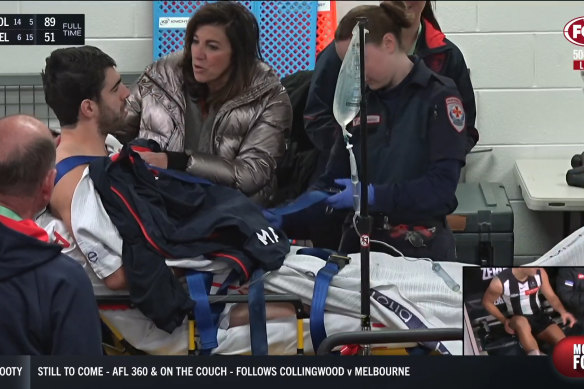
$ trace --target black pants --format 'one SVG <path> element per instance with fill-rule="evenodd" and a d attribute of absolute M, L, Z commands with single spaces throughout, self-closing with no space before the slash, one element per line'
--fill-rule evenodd
<path fill-rule="evenodd" d="M 337 250 L 343 233 L 343 225 L 348 213 L 353 213 L 348 210 L 336 210 L 328 213 L 325 203 L 321 202 L 296 213 L 285 216 L 282 228 L 289 238 L 301 240 L 310 239 L 313 243 L 314 247 L 326 248 L 333 250 Z"/>
<path fill-rule="evenodd" d="M 405 236 L 394 238 L 390 236 L 390 231 L 384 228 L 378 223 L 374 223 L 372 230 L 371 239 L 386 242 L 397 249 L 407 257 L 424 258 L 428 258 L 438 261 L 456 261 L 456 249 L 454 236 L 452 232 L 445 224 L 437 223 L 431 227 L 436 228 L 432 238 L 427 241 L 420 247 L 415 247 Z M 349 215 L 345 221 L 343 231 L 343 236 L 338 250 L 343 253 L 352 253 L 360 251 L 359 238 L 353 226 L 352 215 Z M 384 245 L 371 243 L 371 251 L 385 252 L 394 256 L 400 255 L 393 250 Z"/>

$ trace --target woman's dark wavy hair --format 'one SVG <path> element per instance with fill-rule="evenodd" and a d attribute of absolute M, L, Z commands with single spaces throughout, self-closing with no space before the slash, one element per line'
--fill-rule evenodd
<path fill-rule="evenodd" d="M 208 86 L 195 80 L 192 67 L 192 59 L 191 46 L 195 33 L 199 27 L 206 25 L 223 26 L 227 37 L 230 43 L 232 51 L 230 66 L 231 73 L 229 79 L 223 88 L 214 95 L 209 103 L 218 107 L 227 101 L 242 93 L 245 88 L 249 86 L 252 78 L 252 74 L 258 59 L 261 60 L 259 40 L 259 26 L 255 16 L 244 6 L 236 2 L 220 1 L 204 5 L 197 11 L 189 21 L 186 30 L 184 54 L 182 69 L 185 83 L 190 94 L 196 97 L 209 98 Z"/>
<path fill-rule="evenodd" d="M 432 1 L 426 1 L 426 3 L 423 9 L 421 14 L 421 18 L 429 21 L 436 29 L 441 31 L 440 25 L 439 24 L 434 14 L 433 9 L 431 2 Z"/>
<path fill-rule="evenodd" d="M 364 5 L 358 6 L 350 10 L 340 21 L 335 34 L 335 40 L 341 41 L 350 39 L 352 35 L 352 30 L 360 17 L 366 17 L 368 21 L 366 27 L 369 32 L 366 36 L 366 43 L 380 44 L 385 34 L 390 33 L 394 35 L 402 48 L 402 29 L 410 27 L 411 23 L 405 12 L 405 4 L 402 2 L 382 2 L 379 6 L 371 5 Z"/>

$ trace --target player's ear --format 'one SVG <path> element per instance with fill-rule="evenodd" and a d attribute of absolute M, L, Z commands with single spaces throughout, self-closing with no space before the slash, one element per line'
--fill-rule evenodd
<path fill-rule="evenodd" d="M 83 118 L 90 119 L 96 117 L 99 111 L 98 110 L 98 103 L 90 99 L 84 99 L 81 103 L 79 108 L 78 117 L 79 119 Z"/>

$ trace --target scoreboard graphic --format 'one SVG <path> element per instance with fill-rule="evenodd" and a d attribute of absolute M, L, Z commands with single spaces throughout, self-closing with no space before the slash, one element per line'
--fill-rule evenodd
<path fill-rule="evenodd" d="M 85 14 L 58 14 L 54 15 L 46 14 L 0 14 L 0 45 L 83 45 L 85 42 Z"/>

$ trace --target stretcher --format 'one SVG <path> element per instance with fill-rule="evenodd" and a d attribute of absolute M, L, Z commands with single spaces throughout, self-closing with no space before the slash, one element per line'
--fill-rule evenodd
<path fill-rule="evenodd" d="M 295 308 L 299 314 L 270 321 L 267 326 L 270 342 L 270 354 L 289 355 L 298 353 L 299 345 L 304 343 L 304 354 L 325 354 L 348 344 L 398 342 L 393 348 L 383 349 L 383 353 L 406 354 L 405 350 L 422 342 L 442 341 L 450 347 L 454 346 L 452 354 L 462 353 L 462 332 L 463 312 L 460 303 L 462 295 L 453 294 L 454 298 L 431 298 L 443 294 L 448 297 L 452 292 L 441 279 L 431 273 L 426 262 L 393 257 L 386 254 L 372 252 L 372 288 L 381 288 L 382 292 L 393 291 L 429 323 L 428 328 L 414 329 L 406 328 L 396 312 L 379 307 L 377 301 L 372 301 L 373 330 L 369 333 L 360 331 L 359 305 L 360 299 L 358 274 L 360 269 L 356 261 L 341 271 L 332 285 L 333 292 L 327 299 L 327 310 L 325 321 L 328 336 L 321 344 L 318 350 L 313 349 L 309 333 L 309 319 L 304 316 L 301 328 L 298 323 L 300 308 L 297 302 Z M 309 303 L 312 290 L 311 279 L 322 263 L 303 255 L 295 254 L 299 247 L 294 247 L 281 269 L 265 278 L 265 286 L 268 293 L 291 294 L 304 303 Z M 510 337 L 498 342 L 491 342 L 499 332 L 497 324 L 486 315 L 475 314 L 479 299 L 473 303 L 465 298 L 466 326 L 468 347 L 464 354 L 498 353 L 517 347 L 517 341 Z M 581 258 L 584 253 L 584 227 L 565 239 L 529 266 L 539 265 L 556 266 L 581 264 Z M 213 353 L 224 354 L 249 354 L 251 350 L 249 343 L 249 326 L 220 329 L 218 334 L 219 346 Z M 462 264 L 452 263 L 441 263 L 459 283 L 462 271 Z M 303 329 L 304 337 L 298 337 L 297 328 Z M 449 321 L 443 318 L 450 316 L 454 319 Z M 383 284 L 382 278 L 389 280 Z M 359 259 L 356 253 L 352 258 Z M 435 300 L 435 304 L 427 300 Z"/>
<path fill-rule="evenodd" d="M 128 296 L 113 295 L 107 296 L 96 297 L 101 311 L 101 318 L 111 335 L 110 342 L 104 342 L 105 353 L 118 355 L 123 354 L 138 355 L 147 353 L 134 347 L 124 336 L 107 316 L 103 311 L 112 310 L 123 310 L 132 309 L 133 306 Z M 298 297 L 291 295 L 268 295 L 265 298 L 267 304 L 274 303 L 287 303 L 294 309 L 296 322 L 296 353 L 300 355 L 304 354 L 304 320 L 307 316 L 302 303 Z M 196 320 L 191 310 L 187 318 L 186 327 L 188 328 L 184 341 L 187 346 L 187 355 L 199 355 L 199 349 L 197 345 L 199 336 L 196 330 Z M 211 304 L 222 303 L 241 303 L 246 304 L 248 300 L 246 295 L 230 295 L 228 296 L 209 296 L 209 301 Z M 248 353 L 248 350 L 243 350 L 239 353 L 237 349 L 235 354 L 243 354 Z M 240 338 L 239 333 L 231 336 L 235 339 Z M 249 335 L 249 331 L 247 334 L 241 334 L 245 337 Z M 222 338 L 226 338 L 223 334 Z M 226 350 L 225 346 L 221 346 Z M 229 353 L 225 351 L 221 353 Z"/>
<path fill-rule="evenodd" d="M 333 279 L 327 299 L 324 324 L 328 335 L 334 340 L 323 340 L 324 348 L 314 349 L 310 335 L 310 321 L 305 307 L 311 303 L 314 275 L 323 264 L 321 259 L 295 253 L 297 247 L 292 250 L 280 270 L 269 273 L 264 279 L 268 302 L 285 301 L 292 307 L 290 315 L 268 321 L 266 326 L 268 335 L 269 355 L 309 354 L 338 351 L 338 346 L 360 343 L 360 339 L 377 343 L 374 347 L 376 353 L 407 355 L 406 349 L 414 348 L 421 343 L 428 351 L 451 354 L 462 354 L 462 313 L 461 308 L 462 294 L 451 290 L 442 279 L 433 274 L 428 263 L 393 257 L 386 254 L 373 252 L 371 259 L 372 270 L 371 287 L 379 294 L 372 294 L 372 335 L 360 335 L 361 325 L 359 310 L 360 296 L 358 275 L 361 270 L 358 261 L 348 265 Z M 156 354 L 196 354 L 192 326 L 190 331 L 187 323 L 170 335 L 156 329 L 135 311 L 102 311 L 102 316 L 115 327 L 122 328 L 120 339 L 127 339 L 128 343 L 143 351 Z M 220 326 L 217 336 L 219 345 L 212 354 L 249 354 L 251 350 L 249 339 L 249 324 L 234 327 Z M 462 264 L 442 263 L 446 270 L 460 283 L 462 275 Z M 240 301 L 245 300 L 246 295 L 210 296 L 211 302 Z M 99 301 L 112 303 L 125 297 L 100 297 Z M 345 342 L 334 343 L 345 336 Z M 384 343 L 393 343 L 393 345 L 380 347 Z M 190 344 L 190 353 L 187 349 L 187 339 Z M 356 253 L 351 259 L 360 257 Z M 335 345 L 328 350 L 332 341 Z M 128 326 L 128 320 L 134 324 Z M 418 326 L 411 326 L 415 321 Z"/>
<path fill-rule="evenodd" d="M 414 314 L 418 324 L 425 328 L 461 328 L 461 293 L 453 292 L 435 272 L 429 262 L 395 257 L 381 253 L 371 253 L 371 287 L 379 293 L 378 301 L 391 297 L 391 305 L 388 309 L 376 300 L 372 305 L 373 330 L 388 330 L 409 328 L 400 316 Z M 187 322 L 171 334 L 158 329 L 143 315 L 135 309 L 102 311 L 102 317 L 115 328 L 127 344 L 145 353 L 168 355 L 186 355 L 188 351 L 187 343 L 189 339 Z M 351 255 L 352 262 L 333 278 L 325 306 L 325 326 L 327 334 L 342 332 L 359 331 L 361 327 L 360 312 L 360 275 L 361 271 L 359 254 Z M 311 305 L 314 286 L 314 277 L 325 264 L 323 260 L 314 256 L 297 254 L 299 247 L 293 247 L 281 268 L 266 275 L 263 279 L 267 294 L 286 295 L 295 295 L 306 305 Z M 42 213 L 37 220 L 54 240 L 65 241 L 67 246 L 62 252 L 71 256 L 84 266 L 92 282 L 96 296 L 121 295 L 108 289 L 91 268 L 77 244 L 81 244 L 78 234 L 75 240 L 71 238 L 63 224 L 48 213 Z M 269 347 L 270 354 L 296 354 L 299 338 L 296 334 L 298 326 L 297 318 L 292 317 L 269 321 L 267 327 L 270 342 Z M 219 347 L 212 353 L 249 353 L 249 330 L 248 326 L 230 327 L 227 323 L 218 330 Z M 86 219 L 89 224 L 82 231 L 93 231 L 90 237 L 106 242 L 116 228 L 99 222 L 98 203 L 91 195 L 92 191 L 85 191 L 83 212 L 94 216 Z M 315 353 L 308 329 L 310 322 L 304 317 L 303 330 L 304 348 L 307 353 Z M 461 284 L 462 264 L 444 263 L 443 267 Z M 457 354 L 463 353 L 460 345 L 446 347 L 446 353 Z M 115 256 L 121 255 L 121 246 L 116 250 L 117 244 L 107 245 Z M 401 348 L 417 345 L 407 342 L 401 344 Z M 443 301 L 431 302 L 442 293 Z M 180 261 L 177 266 L 188 266 L 187 262 Z M 203 268 L 202 270 L 221 271 L 222 269 Z M 398 311 L 392 312 L 392 306 L 399 307 Z M 78 186 L 76 197 L 80 194 Z"/>

